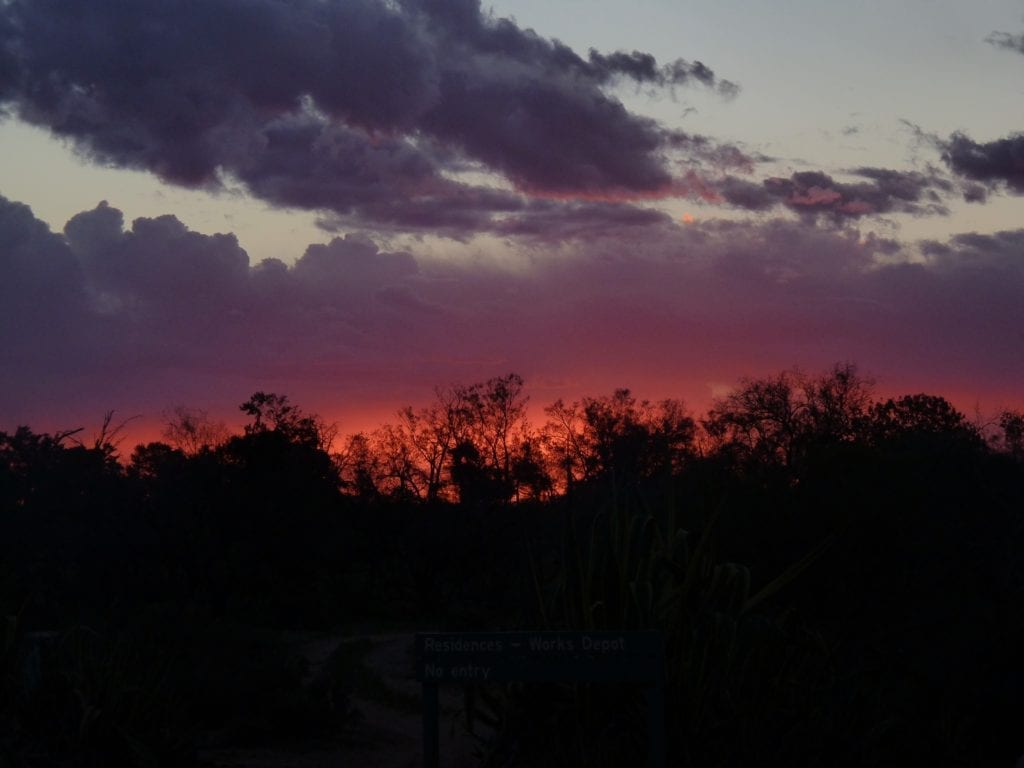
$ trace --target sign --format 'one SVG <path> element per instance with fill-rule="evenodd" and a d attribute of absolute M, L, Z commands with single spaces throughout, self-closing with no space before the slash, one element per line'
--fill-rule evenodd
<path fill-rule="evenodd" d="M 656 682 L 664 675 L 664 664 L 661 636 L 654 632 L 509 632 L 493 633 L 420 634 L 416 636 L 417 679 L 426 682 L 547 682 L 568 681 L 591 682 Z"/>
<path fill-rule="evenodd" d="M 422 633 L 416 635 L 416 678 L 424 684 L 424 765 L 430 768 L 438 767 L 438 683 L 568 682 L 633 682 L 646 684 L 648 704 L 649 751 L 648 764 L 659 768 L 665 764 L 664 710 L 663 686 L 665 667 L 662 637 L 658 632 L 598 632 Z"/>

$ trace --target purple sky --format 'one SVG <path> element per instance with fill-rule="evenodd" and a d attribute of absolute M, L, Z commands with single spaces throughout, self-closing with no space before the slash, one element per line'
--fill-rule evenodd
<path fill-rule="evenodd" d="M 522 0 L 491 8 L 466 0 L 208 0 L 204 2 L 13 0 L 0 4 L 0 128 L 0 430 L 26 423 L 43 430 L 96 424 L 110 408 L 151 428 L 163 411 L 182 403 L 237 421 L 236 406 L 257 389 L 276 391 L 340 421 L 343 432 L 368 427 L 400 406 L 427 402 L 434 386 L 520 372 L 538 405 L 627 386 L 643 397 L 683 396 L 699 411 L 742 376 L 853 361 L 887 393 L 931 391 L 992 411 L 1024 401 L 1024 229 L 1018 228 L 1024 184 L 1023 22 L 1014 3 L 991 3 L 971 17 L 962 3 L 867 4 L 860 17 L 808 7 L 783 19 L 765 3 L 696 3 L 686 17 L 671 4 L 568 3 L 578 14 Z M 908 7 L 929 14 L 916 25 Z"/>

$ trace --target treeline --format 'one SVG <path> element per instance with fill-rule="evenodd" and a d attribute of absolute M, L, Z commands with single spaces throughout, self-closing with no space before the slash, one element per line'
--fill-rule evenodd
<path fill-rule="evenodd" d="M 348 435 L 334 452 L 338 428 L 303 412 L 281 395 L 258 393 L 240 408 L 253 419 L 245 428 L 245 436 L 269 432 L 331 453 L 342 492 L 368 497 L 487 504 L 549 499 L 585 485 L 613 478 L 621 483 L 674 474 L 695 458 L 726 460 L 738 467 L 774 467 L 797 476 L 810 455 L 829 445 L 883 446 L 908 441 L 943 441 L 974 449 L 1024 457 L 1024 412 L 1008 410 L 984 425 L 971 421 L 942 396 L 919 394 L 876 400 L 871 382 L 846 363 L 816 377 L 789 370 L 767 378 L 745 380 L 701 418 L 694 417 L 679 399 L 639 400 L 627 389 L 568 403 L 559 400 L 544 409 L 545 422 L 535 427 L 529 420 L 523 379 L 514 373 L 471 385 L 438 389 L 430 406 L 400 409 L 396 420 L 370 432 Z M 163 442 L 137 448 L 130 465 L 147 465 L 174 450 L 187 457 L 236 445 L 223 425 L 212 421 L 202 412 L 179 408 L 168 418 Z"/>
<path fill-rule="evenodd" d="M 392 627 L 412 629 L 658 629 L 665 636 L 672 764 L 706 766 L 765 764 L 860 766 L 1011 764 L 1024 750 L 1019 740 L 1024 640 L 1024 414 L 1012 410 L 980 425 L 935 394 L 880 398 L 851 365 L 814 375 L 791 371 L 744 381 L 699 418 L 677 401 L 645 402 L 626 391 L 549 405 L 540 424 L 530 424 L 523 381 L 514 375 L 438 390 L 433 402 L 371 432 L 339 439 L 336 428 L 277 394 L 257 393 L 241 406 L 249 421 L 238 435 L 195 409 L 170 413 L 162 440 L 121 455 L 112 420 L 88 442 L 81 431 L 41 435 L 25 427 L 0 435 L 0 652 L 0 765 L 197 765 L 199 744 L 339 737 L 352 716 L 345 704 L 353 673 L 340 660 L 329 677 L 310 683 L 284 632 Z M 499 735 L 483 747 L 494 765 L 632 765 L 643 748 L 643 700 L 633 691 L 508 688 L 479 692 Z"/>

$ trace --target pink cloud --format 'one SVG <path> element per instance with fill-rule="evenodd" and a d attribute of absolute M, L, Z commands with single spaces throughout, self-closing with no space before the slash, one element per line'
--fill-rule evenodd
<path fill-rule="evenodd" d="M 841 199 L 842 195 L 838 191 L 831 189 L 826 189 L 816 186 L 811 186 L 806 191 L 794 194 L 787 199 L 792 205 L 819 206 L 827 206 Z"/>

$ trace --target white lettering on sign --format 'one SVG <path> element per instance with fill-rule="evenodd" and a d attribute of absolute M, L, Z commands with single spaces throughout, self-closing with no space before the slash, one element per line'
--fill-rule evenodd
<path fill-rule="evenodd" d="M 559 637 L 555 638 L 548 638 L 535 636 L 530 636 L 529 642 L 531 651 L 552 652 L 575 652 L 573 640 Z"/>
<path fill-rule="evenodd" d="M 490 672 L 490 667 L 484 667 L 472 665 L 465 665 L 463 666 L 451 667 L 450 674 L 452 680 L 461 680 L 488 679 Z"/>
<path fill-rule="evenodd" d="M 584 651 L 595 651 L 603 653 L 616 652 L 621 652 L 625 651 L 625 638 L 621 636 L 617 638 L 605 639 L 594 638 L 588 635 L 584 635 L 582 639 L 582 646 Z"/>
<path fill-rule="evenodd" d="M 428 652 L 494 652 L 501 653 L 504 649 L 504 644 L 502 640 L 469 640 L 461 638 L 442 638 L 427 637 L 424 641 L 424 650 Z"/>

